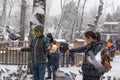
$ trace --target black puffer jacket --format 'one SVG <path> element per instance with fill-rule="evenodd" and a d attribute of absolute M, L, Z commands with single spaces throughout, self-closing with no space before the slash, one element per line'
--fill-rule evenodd
<path fill-rule="evenodd" d="M 87 59 L 86 58 L 90 55 L 86 54 L 90 52 L 88 50 L 90 47 L 90 46 L 83 46 L 84 47 L 80 47 L 73 49 L 69 50 L 71 54 L 73 51 L 73 53 L 77 52 L 82 53 L 80 52 L 84 52 L 86 57 L 85 58 L 83 62 L 82 68 L 83 74 L 83 75 L 90 76 L 101 76 L 101 73 L 100 75 L 97 69 L 96 69 L 94 65 L 87 61 Z M 91 48 L 92 47 L 90 50 L 91 51 L 92 50 L 95 56 L 102 48 L 103 47 L 103 43 L 97 43 L 99 44 L 95 43 L 95 42 L 90 45 L 98 44 L 93 47 L 92 45 Z M 103 54 L 104 53 L 100 54 L 103 55 Z"/>

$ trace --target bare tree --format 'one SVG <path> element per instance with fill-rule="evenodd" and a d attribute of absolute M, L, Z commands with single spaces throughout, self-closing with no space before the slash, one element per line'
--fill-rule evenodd
<path fill-rule="evenodd" d="M 114 5 L 114 1 L 113 1 L 109 4 L 105 4 L 104 5 L 104 10 L 103 14 L 102 14 L 100 19 L 99 22 L 102 23 L 100 22 L 105 21 L 106 13 L 108 8 L 112 6 L 113 13 L 114 11 L 115 13 Z M 106 3 L 109 1 L 107 0 L 106 0 Z"/>
<path fill-rule="evenodd" d="M 7 4 L 7 0 L 3 0 L 3 6 L 2 15 L 0 17 L 0 21 L 1 25 L 4 25 L 5 23 L 6 16 L 6 12 L 7 6 L 6 8 Z"/>
<path fill-rule="evenodd" d="M 88 0 L 85 0 L 83 6 L 82 10 L 81 21 L 80 19 L 81 23 L 80 21 L 79 33 L 80 35 L 81 28 L 83 23 L 84 17 L 84 12 L 86 4 L 86 1 Z"/>
<path fill-rule="evenodd" d="M 52 1 L 51 0 L 47 0 L 46 3 L 47 3 L 46 8 L 46 14 L 45 19 L 45 23 L 44 30 L 45 28 L 45 33 L 47 33 L 47 27 L 46 29 L 47 25 L 46 26 L 47 22 L 47 21 L 49 17 L 50 7 L 51 9 L 51 3 Z"/>
<path fill-rule="evenodd" d="M 23 0 L 21 2 L 21 10 L 20 23 L 20 36 L 21 36 L 19 40 L 22 41 L 24 41 L 25 29 L 25 24 L 26 12 L 26 2 L 27 1 Z"/>
<path fill-rule="evenodd" d="M 76 12 L 75 18 L 73 24 L 72 31 L 70 39 L 70 42 L 73 38 L 74 33 L 75 25 L 78 19 L 78 15 L 80 4 L 80 0 L 78 0 L 78 2 Z"/>
<path fill-rule="evenodd" d="M 100 18 L 102 14 L 103 8 L 103 0 L 100 0 L 100 4 L 98 8 L 98 13 L 96 17 L 95 18 L 94 22 L 94 26 L 92 30 L 96 30 L 97 26 L 98 28 L 98 23 Z"/>
<path fill-rule="evenodd" d="M 8 17 L 10 18 L 11 13 L 14 6 L 14 0 L 8 0 L 9 5 L 10 9 L 9 10 Z"/>
<path fill-rule="evenodd" d="M 60 29 L 61 29 L 60 23 L 61 24 L 61 21 L 62 21 L 62 13 L 63 13 L 64 7 L 65 6 L 67 0 L 64 1 L 64 3 L 63 3 L 63 0 L 61 0 L 61 15 L 57 25 L 57 28 L 56 27 L 55 38 L 58 38 L 59 37 Z M 63 3 L 63 4 L 62 3 Z"/>

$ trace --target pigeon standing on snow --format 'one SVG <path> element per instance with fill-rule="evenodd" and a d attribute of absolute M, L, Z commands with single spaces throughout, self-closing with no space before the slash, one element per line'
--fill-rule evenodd
<path fill-rule="evenodd" d="M 81 76 L 82 72 L 83 71 L 78 70 L 78 71 L 80 74 Z"/>
<path fill-rule="evenodd" d="M 77 75 L 77 74 L 70 72 L 70 73 L 73 78 L 73 80 L 75 80 L 75 79 Z"/>
<path fill-rule="evenodd" d="M 106 79 L 105 78 L 105 76 L 101 76 L 101 79 L 100 80 Z"/>
<path fill-rule="evenodd" d="M 113 79 L 114 80 L 116 80 L 115 76 Z"/>
<path fill-rule="evenodd" d="M 6 72 L 2 69 L 1 68 L 1 73 L 5 73 Z"/>
<path fill-rule="evenodd" d="M 8 73 L 10 70 L 6 68 L 5 69 Z"/>
<path fill-rule="evenodd" d="M 27 80 L 27 75 L 25 75 L 24 77 L 23 75 L 23 80 Z"/>
<path fill-rule="evenodd" d="M 111 80 L 111 76 L 107 76 L 108 80 Z"/>

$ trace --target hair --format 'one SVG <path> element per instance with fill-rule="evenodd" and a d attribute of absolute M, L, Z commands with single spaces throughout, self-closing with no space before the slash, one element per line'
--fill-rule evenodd
<path fill-rule="evenodd" d="M 47 37 L 50 38 L 50 42 L 54 42 L 54 41 L 53 37 L 51 33 L 49 33 L 48 32 Z"/>
<path fill-rule="evenodd" d="M 101 36 L 100 32 L 95 32 L 97 39 L 97 41 L 100 41 L 101 40 Z"/>
<path fill-rule="evenodd" d="M 95 33 L 93 32 L 95 31 L 90 31 L 92 30 L 88 31 L 85 33 L 85 37 L 87 38 L 91 37 L 92 39 L 97 40 L 97 37 Z"/>

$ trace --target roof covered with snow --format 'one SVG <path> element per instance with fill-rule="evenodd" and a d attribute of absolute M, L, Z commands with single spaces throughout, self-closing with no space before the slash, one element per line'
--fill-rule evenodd
<path fill-rule="evenodd" d="M 66 42 L 66 40 L 64 39 L 55 39 L 55 41 L 60 42 Z"/>
<path fill-rule="evenodd" d="M 102 24 L 109 25 L 116 25 L 120 24 L 120 22 L 105 22 Z"/>
<path fill-rule="evenodd" d="M 74 39 L 77 41 L 84 42 L 86 40 L 80 39 Z"/>

